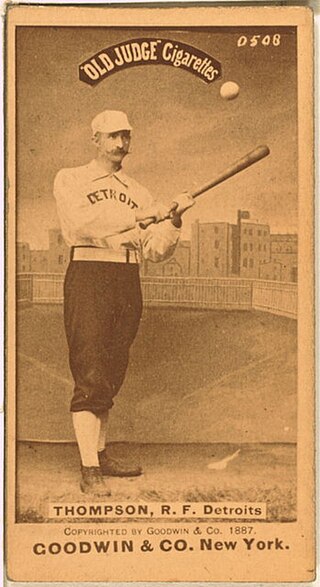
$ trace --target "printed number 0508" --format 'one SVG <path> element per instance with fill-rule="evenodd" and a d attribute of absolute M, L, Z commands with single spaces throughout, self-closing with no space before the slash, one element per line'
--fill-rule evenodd
<path fill-rule="evenodd" d="M 264 46 L 268 46 L 271 45 L 275 46 L 279 46 L 281 41 L 281 34 L 267 35 L 262 36 L 258 34 L 248 38 L 247 36 L 243 35 L 238 38 L 237 45 L 238 47 L 242 47 L 248 44 L 250 47 L 254 47 L 260 44 Z"/>

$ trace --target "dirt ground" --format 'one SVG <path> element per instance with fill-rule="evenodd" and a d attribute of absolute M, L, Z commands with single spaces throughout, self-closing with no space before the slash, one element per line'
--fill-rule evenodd
<path fill-rule="evenodd" d="M 112 478 L 106 479 L 112 493 L 111 497 L 106 499 L 113 502 L 215 502 L 219 501 L 238 502 L 267 502 L 267 521 L 294 521 L 296 516 L 296 444 L 243 444 L 239 445 L 225 444 L 143 444 L 115 443 L 110 445 L 110 455 L 123 460 L 139 462 L 142 466 L 145 473 L 140 477 L 128 479 Z M 20 442 L 17 448 L 17 521 L 30 523 L 48 521 L 48 502 L 81 503 L 94 500 L 80 492 L 79 485 L 80 474 L 78 450 L 75 444 L 51 444 Z M 207 465 L 220 461 L 240 450 L 239 454 L 221 470 L 210 470 Z M 101 498 L 95 500 L 101 502 Z"/>

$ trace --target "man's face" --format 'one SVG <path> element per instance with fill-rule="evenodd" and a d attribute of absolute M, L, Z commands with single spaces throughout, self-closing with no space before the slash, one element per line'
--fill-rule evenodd
<path fill-rule="evenodd" d="M 127 154 L 129 150 L 131 138 L 130 131 L 126 130 L 122 130 L 110 133 L 106 133 L 100 132 L 95 134 L 95 143 L 98 149 L 100 155 L 106 158 L 110 161 L 114 163 L 121 163 L 123 159 Z"/>

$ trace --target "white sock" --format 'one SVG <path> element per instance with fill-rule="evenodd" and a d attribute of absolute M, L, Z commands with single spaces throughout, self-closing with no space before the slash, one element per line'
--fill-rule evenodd
<path fill-rule="evenodd" d="M 72 412 L 73 424 L 81 458 L 82 465 L 86 467 L 99 466 L 97 453 L 100 428 L 100 418 L 91 412 L 86 411 Z"/>
<path fill-rule="evenodd" d="M 108 415 L 108 411 L 105 412 L 99 416 L 100 420 L 100 430 L 98 444 L 98 452 L 102 452 L 105 448 L 106 444 L 106 435 L 107 429 Z"/>

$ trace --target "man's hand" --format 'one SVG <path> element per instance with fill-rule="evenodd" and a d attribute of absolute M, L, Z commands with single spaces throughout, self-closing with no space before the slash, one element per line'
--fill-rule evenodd
<path fill-rule="evenodd" d="M 136 222 L 151 220 L 156 224 L 162 221 L 166 218 L 170 217 L 171 206 L 165 205 L 161 203 L 155 203 L 149 207 L 142 210 L 138 210 L 136 214 Z"/>
<path fill-rule="evenodd" d="M 184 212 L 195 204 L 195 200 L 192 197 L 189 192 L 185 191 L 175 197 L 174 200 L 171 205 L 171 209 L 174 209 L 174 214 L 177 215 L 181 216 Z"/>
<path fill-rule="evenodd" d="M 171 213 L 170 215 L 172 224 L 177 228 L 181 228 L 182 224 L 181 216 L 184 212 L 195 204 L 195 202 L 189 192 L 186 191 L 176 196 L 174 200 L 171 204 Z"/>
<path fill-rule="evenodd" d="M 141 223 L 141 227 L 145 228 L 152 223 L 158 223 L 170 217 L 172 223 L 175 227 L 180 228 L 182 224 L 181 215 L 188 209 L 193 206 L 195 202 L 189 192 L 184 192 L 175 197 L 174 201 L 169 206 L 160 203 L 156 203 L 145 209 L 136 211 L 136 221 Z"/>

